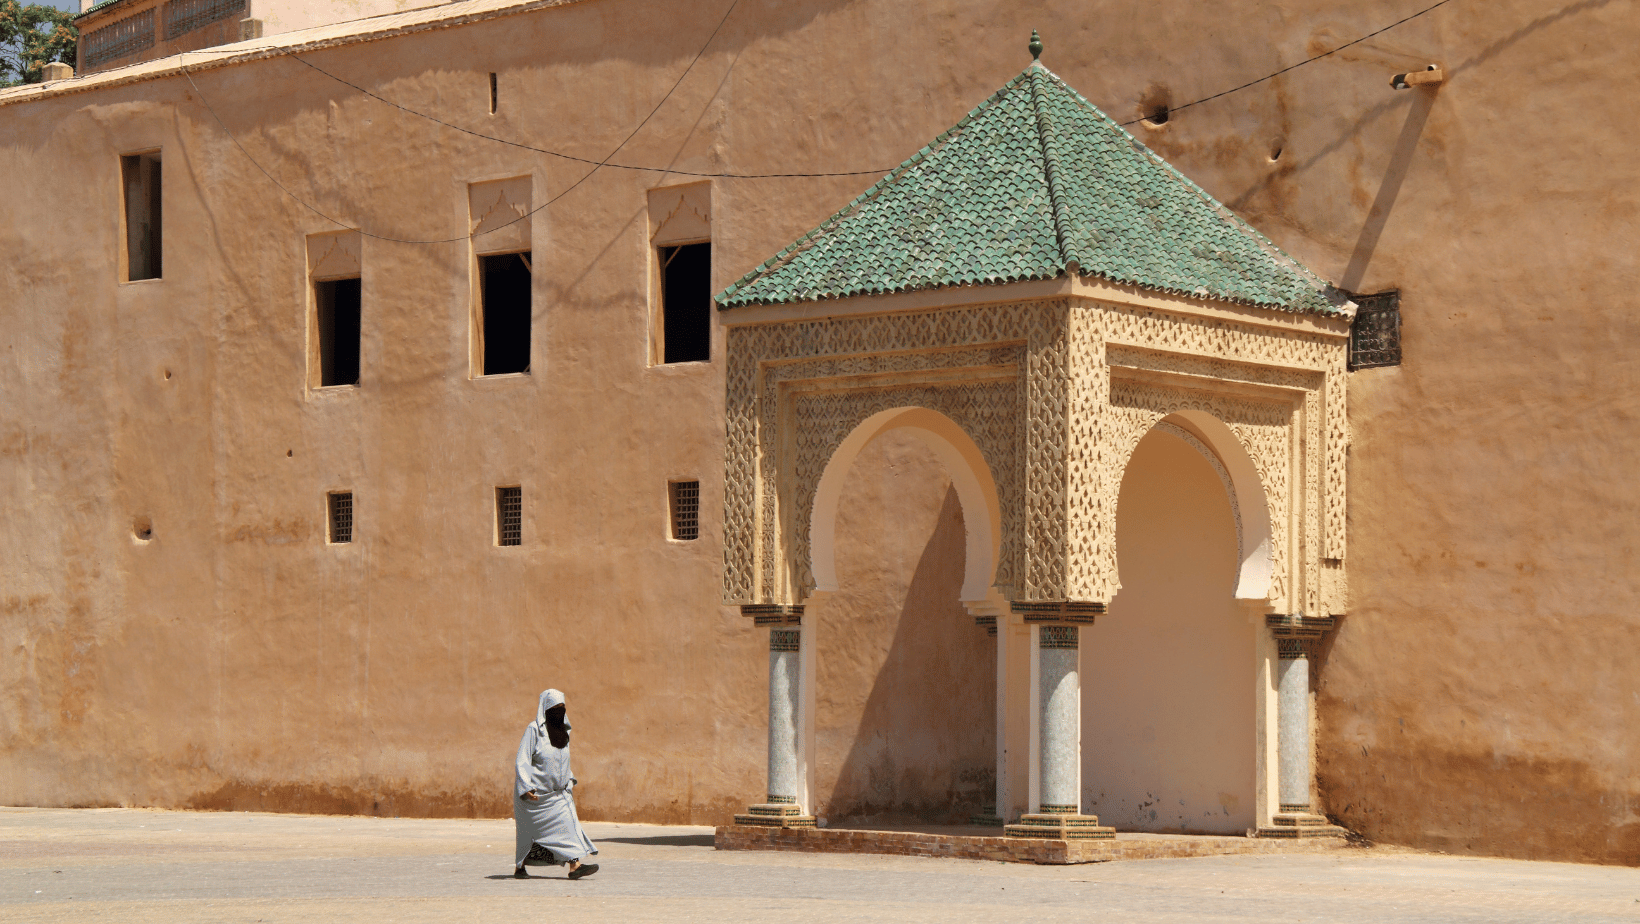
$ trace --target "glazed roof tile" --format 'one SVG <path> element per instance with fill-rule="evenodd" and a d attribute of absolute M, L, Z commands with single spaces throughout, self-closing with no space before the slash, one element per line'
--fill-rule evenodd
<path fill-rule="evenodd" d="M 1335 314 L 1345 302 L 1343 296 L 1171 166 L 1041 64 L 1032 65 L 847 206 L 715 297 L 721 308 L 809 301 L 943 287 L 1057 278 L 1072 272 L 1154 290 L 1297 312 Z"/>

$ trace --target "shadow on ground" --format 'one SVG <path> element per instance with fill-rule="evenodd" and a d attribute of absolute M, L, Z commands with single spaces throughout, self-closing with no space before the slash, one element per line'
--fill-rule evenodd
<path fill-rule="evenodd" d="M 654 846 L 687 847 L 714 847 L 714 836 L 710 834 L 694 835 L 655 836 L 647 837 L 598 837 L 597 842 L 619 843 Z"/>

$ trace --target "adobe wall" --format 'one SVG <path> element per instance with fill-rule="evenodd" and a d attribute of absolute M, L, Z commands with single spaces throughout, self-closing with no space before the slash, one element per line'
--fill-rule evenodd
<path fill-rule="evenodd" d="M 468 245 L 365 242 L 365 382 L 340 398 L 305 390 L 303 235 L 334 227 L 286 198 L 232 145 L 182 77 L 0 105 L 0 173 L 30 179 L 1 194 L 0 503 L 8 513 L 0 538 L 0 803 L 117 804 L 436 814 L 504 813 L 506 760 L 541 686 L 568 691 L 589 818 L 718 822 L 763 792 L 766 638 L 720 600 L 722 366 L 646 367 L 649 291 L 645 190 L 685 176 L 602 169 L 534 217 L 538 310 L 533 375 L 497 383 L 467 377 Z M 1319 273 L 1357 291 L 1402 290 L 1406 363 L 1351 377 L 1350 611 L 1317 660 L 1320 783 L 1328 812 L 1376 840 L 1479 853 L 1640 864 L 1634 597 L 1636 362 L 1638 125 L 1618 116 L 1639 87 L 1633 0 L 1454 2 L 1423 18 L 1250 89 L 1187 109 L 1139 137 Z M 1296 0 L 1229 4 L 742 2 L 677 90 L 614 160 L 703 172 L 884 171 L 950 125 L 1024 66 L 1029 29 L 1042 30 L 1048 66 L 1119 120 L 1164 97 L 1174 106 L 1242 84 L 1404 17 L 1417 5 Z M 634 129 L 699 51 L 718 14 L 646 0 L 594 1 L 316 53 L 309 59 L 392 100 L 483 131 L 598 161 Z M 528 174 L 551 196 L 579 181 L 585 165 L 461 135 L 370 100 L 295 62 L 278 58 L 194 75 L 211 106 L 284 185 L 328 213 L 393 238 L 461 237 L 467 181 Z M 716 285 L 728 284 L 849 200 L 875 178 L 717 179 L 712 190 Z M 166 279 L 118 286 L 118 153 L 159 146 L 166 152 Z M 665 481 L 700 477 L 704 538 L 680 545 L 665 539 Z M 525 546 L 501 550 L 488 543 L 493 485 L 525 484 Z M 323 491 L 355 489 L 360 541 L 338 550 L 321 541 Z M 1451 76 L 1438 93 L 1390 91 L 1389 76 L 1434 60 Z M 501 111 L 488 115 L 488 72 L 500 73 Z M 132 539 L 136 516 L 153 518 L 152 542 Z M 862 534 L 857 554 L 889 550 Z"/>
<path fill-rule="evenodd" d="M 1092 629 L 1083 629 L 1082 764 L 1085 810 L 1120 830 L 1241 834 L 1258 825 L 1255 800 L 1255 730 L 1258 627 L 1233 597 L 1238 568 L 1236 528 L 1224 483 L 1203 455 L 1179 438 L 1155 429 L 1140 442 L 1124 473 L 1119 497 L 1116 540 L 1122 588 Z"/>

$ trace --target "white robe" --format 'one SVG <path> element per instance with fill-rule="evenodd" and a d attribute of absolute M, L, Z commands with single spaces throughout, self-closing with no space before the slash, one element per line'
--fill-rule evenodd
<path fill-rule="evenodd" d="M 522 866 L 534 842 L 552 851 L 557 861 L 566 863 L 598 852 L 579 822 L 572 791 L 574 783 L 568 745 L 561 749 L 553 747 L 545 730 L 545 712 L 565 699 L 557 690 L 547 690 L 541 696 L 536 720 L 527 727 L 520 742 L 515 763 L 515 794 L 513 802 L 516 832 L 516 866 Z M 539 796 L 535 801 L 524 800 L 523 794 L 532 790 Z"/>

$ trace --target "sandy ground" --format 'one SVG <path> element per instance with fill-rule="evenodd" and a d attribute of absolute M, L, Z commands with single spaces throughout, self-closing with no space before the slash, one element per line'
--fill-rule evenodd
<path fill-rule="evenodd" d="M 552 919 L 577 922 L 816 921 L 1429 922 L 1640 922 L 1640 869 L 1453 857 L 1376 849 L 1322 855 L 1250 856 L 1138 861 L 1059 867 L 879 856 L 714 851 L 710 828 L 594 823 L 586 826 L 601 850 L 599 874 L 571 883 L 558 868 L 540 868 L 529 882 L 511 879 L 511 821 L 14 808 L 0 810 L 0 921 L 243 922 L 488 922 Z"/>

